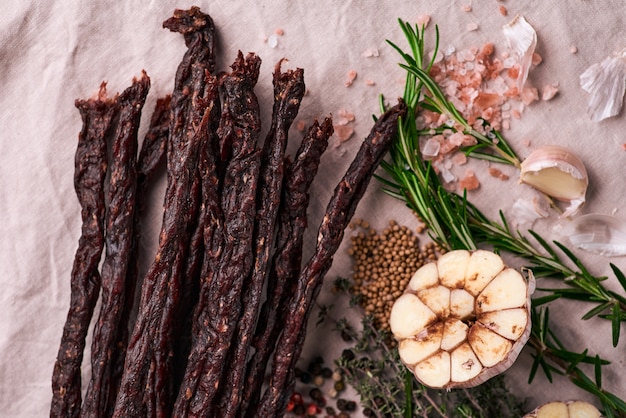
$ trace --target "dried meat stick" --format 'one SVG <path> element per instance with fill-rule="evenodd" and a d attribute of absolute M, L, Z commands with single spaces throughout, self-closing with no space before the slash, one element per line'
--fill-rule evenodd
<path fill-rule="evenodd" d="M 267 365 L 282 327 L 286 302 L 292 292 L 291 288 L 300 271 L 302 256 L 303 235 L 307 225 L 307 211 L 309 200 L 309 189 L 317 172 L 321 157 L 327 147 L 329 139 L 333 132 L 332 118 L 328 117 L 321 124 L 317 121 L 309 128 L 296 153 L 294 161 L 286 167 L 281 203 L 278 215 L 275 250 L 267 280 L 267 298 L 262 307 L 252 342 L 254 353 L 248 362 L 239 415 L 245 416 L 245 411 L 253 411 L 259 399 Z"/>
<path fill-rule="evenodd" d="M 176 10 L 173 17 L 164 22 L 164 27 L 183 34 L 188 48 L 178 68 L 171 102 L 172 106 L 171 122 L 167 146 L 167 185 L 165 195 L 163 222 L 156 256 L 142 284 L 140 304 L 135 325 L 129 342 L 124 370 L 113 416 L 117 417 L 138 416 L 169 416 L 174 389 L 172 385 L 172 334 L 177 303 L 180 295 L 180 286 L 188 249 L 188 240 L 192 232 L 193 220 L 197 213 L 197 203 L 189 199 L 195 179 L 201 136 L 193 122 L 203 117 L 196 114 L 205 106 L 198 106 L 205 92 L 206 74 L 213 60 L 215 37 L 215 29 L 211 18 L 195 7 L 188 10 Z"/>
<path fill-rule="evenodd" d="M 221 417 L 233 417 L 237 412 L 243 388 L 242 384 L 245 374 L 246 361 L 256 321 L 268 270 L 270 255 L 273 248 L 277 214 L 280 203 L 284 171 L 284 159 L 289 129 L 298 112 L 305 90 L 303 69 L 281 71 L 282 60 L 276 64 L 273 76 L 274 98 L 271 127 L 263 145 L 259 183 L 257 187 L 257 218 L 253 234 L 253 247 L 254 257 L 252 273 L 244 284 L 242 304 L 242 314 L 238 323 L 235 338 L 232 343 L 233 351 L 228 360 L 229 365 L 223 378 L 226 383 L 222 385 L 222 390 L 219 409 Z"/>
<path fill-rule="evenodd" d="M 198 323 L 184 378 L 173 413 L 176 417 L 195 416 L 210 416 L 214 401 L 221 384 L 220 380 L 241 309 L 241 292 L 244 278 L 250 273 L 252 266 L 252 236 L 256 207 L 256 188 L 260 165 L 260 153 L 256 146 L 260 130 L 260 113 L 257 98 L 253 90 L 258 78 L 261 61 L 257 55 L 249 54 L 244 58 L 240 51 L 232 67 L 232 71 L 222 78 L 223 96 L 223 107 L 218 134 L 221 146 L 225 145 L 233 151 L 224 174 L 221 198 L 221 208 L 224 218 L 224 241 L 218 265 L 213 267 L 211 280 L 203 280 L 202 285 L 210 287 L 200 291 L 211 296 L 198 309 L 196 316 Z"/>
<path fill-rule="evenodd" d="M 136 189 L 136 182 L 137 135 L 143 106 L 150 87 L 150 80 L 144 71 L 139 79 L 133 79 L 132 85 L 119 95 L 119 114 L 111 148 L 112 158 L 110 164 L 109 195 L 106 222 L 105 246 L 106 252 L 101 271 L 101 305 L 100 312 L 93 331 L 91 356 L 92 373 L 84 399 L 81 417 L 99 417 L 106 410 L 112 372 L 111 356 L 116 345 L 125 301 L 126 277 L 131 262 Z"/>
<path fill-rule="evenodd" d="M 150 121 L 147 133 L 144 137 L 137 159 L 137 180 L 136 201 L 133 225 L 133 241 L 129 259 L 134 261 L 127 271 L 126 286 L 126 294 L 122 316 L 119 327 L 119 337 L 111 357 L 112 372 L 107 411 L 104 416 L 111 416 L 119 388 L 128 343 L 130 318 L 134 306 L 138 275 L 139 243 L 142 234 L 141 223 L 146 197 L 150 183 L 158 169 L 165 160 L 166 145 L 169 131 L 169 122 L 171 107 L 171 96 L 167 95 L 157 100 Z"/>
<path fill-rule="evenodd" d="M 211 251 L 206 247 L 214 244 L 205 242 L 205 235 L 217 234 L 216 239 L 221 239 L 221 232 L 213 232 L 217 227 L 221 212 L 214 209 L 219 206 L 219 197 L 221 184 L 218 178 L 217 161 L 219 141 L 217 134 L 220 116 L 219 82 L 215 76 L 207 74 L 208 80 L 205 101 L 208 106 L 203 118 L 198 123 L 198 129 L 204 136 L 200 149 L 197 177 L 197 197 L 201 203 L 196 226 L 190 241 L 190 247 L 186 265 L 184 278 L 181 286 L 182 290 L 177 313 L 178 323 L 175 327 L 174 339 L 175 383 L 175 391 L 178 391 L 183 379 L 192 342 L 193 313 L 200 296 L 200 280 L 204 277 L 205 261 Z"/>
<path fill-rule="evenodd" d="M 277 343 L 273 359 L 269 386 L 264 393 L 254 417 L 273 417 L 283 413 L 290 393 L 293 389 L 295 363 L 301 353 L 305 327 L 315 299 L 319 293 L 325 275 L 331 266 L 334 255 L 341 243 L 346 228 L 377 167 L 397 134 L 398 119 L 406 114 L 406 106 L 401 102 L 380 116 L 368 136 L 362 144 L 348 169 L 334 191 L 318 231 L 318 238 L 315 251 L 299 275 L 296 291 L 289 305 L 287 318 L 281 335 Z"/>
<path fill-rule="evenodd" d="M 79 417 L 81 406 L 81 367 L 85 345 L 85 340 L 100 290 L 100 278 L 98 267 L 104 246 L 104 230 L 105 208 L 104 185 L 107 169 L 107 145 L 106 138 L 109 133 L 112 121 L 117 108 L 117 99 L 107 98 L 105 83 L 102 83 L 97 97 L 87 100 L 77 100 L 76 104 L 81 116 L 83 124 L 79 137 L 75 158 L 74 186 L 81 207 L 82 229 L 72 269 L 70 304 L 52 377 L 52 388 L 53 394 L 50 412 L 50 417 Z"/>

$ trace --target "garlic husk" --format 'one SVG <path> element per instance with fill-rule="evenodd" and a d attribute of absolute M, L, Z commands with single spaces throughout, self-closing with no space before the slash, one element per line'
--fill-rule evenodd
<path fill-rule="evenodd" d="M 626 48 L 618 53 L 608 57 L 599 63 L 593 64 L 582 73 L 580 77 L 580 84 L 583 89 L 590 94 L 588 108 L 588 113 L 593 121 L 600 121 L 618 114 L 622 108 L 626 81 Z"/>
<path fill-rule="evenodd" d="M 566 217 L 573 215 L 582 207 L 585 202 L 586 191 L 588 186 L 588 175 L 584 164 L 578 156 L 564 147 L 553 145 L 539 147 L 529 155 L 521 164 L 520 182 L 531 186 L 543 193 L 557 200 L 570 203 L 561 216 Z"/>
<path fill-rule="evenodd" d="M 559 224 L 555 227 L 555 233 L 559 234 L 573 246 L 592 253 L 607 257 L 621 256 L 626 255 L 626 221 L 615 216 L 600 214 L 585 214 Z"/>
<path fill-rule="evenodd" d="M 533 56 L 537 42 L 537 36 L 535 30 L 526 20 L 523 16 L 517 15 L 513 20 L 503 27 L 503 31 L 511 50 L 516 53 L 519 59 L 520 69 L 516 84 L 517 88 L 521 92 L 527 79 L 532 63 Z"/>
<path fill-rule="evenodd" d="M 525 415 L 524 418 L 599 418 L 602 416 L 599 410 L 593 405 L 587 402 L 578 400 L 572 400 L 568 401 L 554 401 L 541 405 L 531 412 Z"/>
<path fill-rule="evenodd" d="M 389 321 L 392 333 L 398 342 L 398 350 L 402 361 L 423 385 L 433 388 L 451 388 L 474 387 L 503 372 L 514 363 L 530 335 L 531 326 L 530 305 L 530 296 L 534 289 L 534 279 L 530 273 L 527 280 L 516 270 L 506 266 L 500 256 L 490 251 L 482 250 L 471 251 L 455 250 L 442 255 L 436 262 L 426 264 L 415 272 L 404 293 L 394 302 Z"/>

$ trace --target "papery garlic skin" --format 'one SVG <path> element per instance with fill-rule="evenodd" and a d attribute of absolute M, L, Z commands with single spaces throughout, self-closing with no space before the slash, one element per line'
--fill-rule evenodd
<path fill-rule="evenodd" d="M 518 15 L 509 23 L 503 27 L 503 31 L 510 47 L 518 56 L 520 64 L 520 71 L 516 83 L 517 88 L 521 92 L 527 79 L 532 64 L 533 56 L 537 42 L 537 36 L 535 30 L 526 20 L 523 16 Z"/>
<path fill-rule="evenodd" d="M 520 182 L 528 185 L 557 200 L 571 203 L 562 215 L 562 217 L 570 216 L 576 213 L 585 202 L 586 192 L 588 185 L 588 175 L 583 161 L 567 148 L 555 145 L 550 145 L 537 148 L 521 163 Z"/>
<path fill-rule="evenodd" d="M 588 113 L 593 121 L 599 121 L 617 115 L 621 110 L 626 87 L 626 48 L 618 53 L 606 58 L 599 63 L 593 64 L 582 73 L 580 77 L 580 84 L 583 89 L 590 94 L 588 108 Z"/>
<path fill-rule="evenodd" d="M 586 214 L 570 220 L 559 223 L 554 228 L 556 233 L 560 235 L 573 246 L 592 253 L 607 257 L 623 256 L 626 255 L 626 220 L 611 215 L 599 214 Z"/>
<path fill-rule="evenodd" d="M 534 280 L 531 273 L 528 280 L 515 270 L 506 266 L 498 254 L 484 250 L 469 251 L 457 250 L 445 253 L 435 262 L 426 264 L 416 271 L 403 295 L 398 298 L 392 308 L 389 321 L 392 333 L 398 342 L 398 350 L 401 360 L 422 384 L 434 388 L 455 388 L 476 386 L 510 367 L 529 338 L 531 329 L 530 296 L 534 289 Z"/>
<path fill-rule="evenodd" d="M 575 401 L 555 401 L 547 403 L 538 407 L 530 413 L 526 414 L 523 418 L 595 418 L 599 418 L 602 416 L 599 410 L 593 405 L 587 402 L 577 400 Z"/>

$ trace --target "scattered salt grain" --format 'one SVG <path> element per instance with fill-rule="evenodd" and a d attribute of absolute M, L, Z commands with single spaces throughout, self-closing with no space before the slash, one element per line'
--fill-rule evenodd
<path fill-rule="evenodd" d="M 285 32 L 284 31 L 282 28 L 276 28 L 274 32 L 275 34 L 275 35 L 279 36 L 283 36 Z"/>
<path fill-rule="evenodd" d="M 570 53 L 575 54 L 579 51 L 578 50 L 577 46 L 573 45 L 571 45 L 570 48 Z"/>
<path fill-rule="evenodd" d="M 421 14 L 417 16 L 416 23 L 420 28 L 423 27 L 427 27 L 430 21 L 430 15 L 425 14 Z"/>
<path fill-rule="evenodd" d="M 346 125 L 351 122 L 355 120 L 355 115 L 345 109 L 341 109 L 337 112 L 340 117 L 340 118 L 336 123 L 339 125 Z"/>
<path fill-rule="evenodd" d="M 377 57 L 379 56 L 379 52 L 377 48 L 372 47 L 365 50 L 362 55 L 364 57 Z"/>
<path fill-rule="evenodd" d="M 352 85 L 357 76 L 357 74 L 356 70 L 350 70 L 347 74 L 347 78 L 345 84 L 346 87 L 348 87 Z"/>
<path fill-rule="evenodd" d="M 535 65 L 535 66 L 540 64 L 543 60 L 542 56 L 536 52 L 532 54 L 532 64 Z"/>
<path fill-rule="evenodd" d="M 466 25 L 466 29 L 468 32 L 475 31 L 478 29 L 478 24 L 477 24 L 473 22 Z"/>
<path fill-rule="evenodd" d="M 525 87 L 522 91 L 520 96 L 521 96 L 522 101 L 525 105 L 529 105 L 530 104 L 534 101 L 538 100 L 539 98 L 538 90 L 535 88 Z"/>
<path fill-rule="evenodd" d="M 354 129 L 350 126 L 346 125 L 334 125 L 334 133 L 338 139 L 339 143 L 341 143 L 345 142 L 351 138 L 354 133 Z"/>
<path fill-rule="evenodd" d="M 296 128 L 299 132 L 303 132 L 305 130 L 306 126 L 306 122 L 303 120 L 299 120 L 296 124 Z"/>
<path fill-rule="evenodd" d="M 541 99 L 545 101 L 551 100 L 558 92 L 558 83 L 554 84 L 547 85 L 543 87 Z"/>
<path fill-rule="evenodd" d="M 458 184 L 459 190 L 465 190 L 469 191 L 479 189 L 480 183 L 474 172 L 472 170 L 468 170 L 465 174 L 464 177 L 459 180 Z"/>
<path fill-rule="evenodd" d="M 499 5 L 499 11 L 502 16 L 506 16 L 508 15 L 508 11 L 507 11 L 506 7 L 501 5 L 500 7 Z"/>
<path fill-rule="evenodd" d="M 368 79 L 366 79 L 365 82 L 366 85 L 369 86 L 374 86 L 376 84 L 374 80 Z"/>
<path fill-rule="evenodd" d="M 433 158 L 438 155 L 441 147 L 441 143 L 435 137 L 431 137 L 424 141 L 421 151 L 423 157 L 428 160 Z"/>
<path fill-rule="evenodd" d="M 467 157 L 465 153 L 461 152 L 457 152 L 453 154 L 452 158 L 452 162 L 456 165 L 463 165 L 467 163 Z"/>
<path fill-rule="evenodd" d="M 278 45 L 278 40 L 277 36 L 273 34 L 274 35 L 270 35 L 267 39 L 267 43 L 270 48 L 276 48 Z"/>
<path fill-rule="evenodd" d="M 509 176 L 507 175 L 497 168 L 493 167 L 490 167 L 488 171 L 490 176 L 504 181 L 509 179 Z"/>
<path fill-rule="evenodd" d="M 468 4 L 467 5 L 463 5 L 461 8 L 462 11 L 467 12 L 471 12 L 472 10 L 472 6 Z"/>

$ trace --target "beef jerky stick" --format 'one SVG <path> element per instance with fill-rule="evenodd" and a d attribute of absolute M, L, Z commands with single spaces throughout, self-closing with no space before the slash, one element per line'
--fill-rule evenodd
<path fill-rule="evenodd" d="M 260 153 L 256 147 L 260 129 L 260 113 L 257 98 L 253 90 L 258 78 L 261 60 L 253 53 L 244 58 L 240 51 L 232 67 L 232 71 L 222 79 L 223 93 L 223 108 L 218 131 L 221 144 L 228 144 L 232 150 L 232 156 L 225 171 L 221 203 L 224 219 L 224 245 L 218 265 L 214 267 L 212 280 L 203 282 L 204 287 L 208 284 L 210 297 L 206 305 L 198 307 L 197 320 L 201 322 L 196 328 L 200 333 L 195 335 L 184 378 L 174 410 L 174 416 L 211 416 L 210 409 L 220 385 L 220 381 L 228 351 L 241 309 L 241 291 L 244 278 L 250 273 L 252 265 L 252 230 L 254 225 L 256 188 L 260 165 Z"/>
<path fill-rule="evenodd" d="M 397 134 L 398 119 L 406 114 L 406 106 L 401 102 L 380 117 L 363 143 L 341 181 L 334 190 L 319 229 L 316 250 L 300 273 L 295 294 L 290 303 L 283 331 L 276 345 L 269 386 L 264 393 L 255 417 L 273 417 L 283 413 L 290 393 L 293 389 L 293 376 L 295 364 L 301 352 L 305 327 L 315 299 L 320 291 L 324 276 L 330 268 L 334 255 L 341 243 L 344 232 L 374 172 Z"/>
<path fill-rule="evenodd" d="M 275 67 L 273 78 L 274 92 L 274 101 L 271 127 L 263 145 L 261 168 L 257 190 L 257 214 L 255 227 L 253 233 L 253 243 L 254 261 L 252 273 L 244 284 L 242 305 L 242 314 L 239 320 L 234 341 L 232 342 L 233 351 L 227 362 L 231 365 L 226 370 L 219 408 L 221 417 L 232 417 L 236 414 L 241 397 L 242 388 L 248 351 L 256 322 L 269 263 L 271 250 L 273 249 L 277 213 L 280 203 L 284 169 L 284 157 L 288 139 L 288 131 L 298 112 L 305 90 L 305 86 L 302 69 L 290 70 L 281 73 L 282 59 Z"/>
<path fill-rule="evenodd" d="M 144 71 L 140 79 L 133 79 L 132 85 L 119 95 L 119 116 L 116 121 L 116 127 L 111 150 L 113 157 L 110 163 L 109 197 L 106 218 L 106 230 L 105 239 L 106 253 L 101 272 L 101 309 L 93 331 L 91 358 L 92 374 L 85 396 L 81 417 L 100 417 L 106 409 L 112 370 L 111 357 L 118 339 L 118 333 L 124 305 L 127 272 L 131 263 L 130 254 L 132 247 L 136 189 L 136 181 L 137 135 L 143 106 L 150 87 L 150 80 Z"/>
<path fill-rule="evenodd" d="M 133 240 L 129 258 L 132 262 L 127 272 L 126 285 L 126 294 L 122 316 L 119 327 L 119 337 L 111 357 L 112 367 L 112 372 L 107 411 L 104 416 L 112 416 L 115 400 L 117 395 L 122 374 L 129 334 L 130 318 L 135 302 L 135 295 L 137 287 L 139 261 L 139 246 L 142 233 L 142 217 L 149 186 L 157 170 L 164 161 L 169 130 L 169 122 L 171 106 L 171 95 L 157 99 L 155 107 L 151 116 L 150 123 L 137 158 L 137 180 L 136 201 L 133 225 Z"/>
<path fill-rule="evenodd" d="M 137 319 L 129 343 L 124 371 L 113 416 L 119 417 L 136 416 L 169 416 L 173 394 L 171 362 L 173 317 L 180 292 L 179 286 L 183 272 L 188 248 L 188 240 L 192 232 L 193 218 L 197 213 L 196 202 L 189 199 L 197 166 L 200 136 L 191 122 L 197 120 L 193 113 L 199 110 L 194 104 L 203 96 L 206 78 L 205 74 L 213 59 L 215 36 L 215 29 L 211 18 L 195 7 L 188 10 L 176 10 L 173 17 L 163 23 L 166 28 L 183 34 L 188 48 L 177 71 L 172 99 L 172 110 L 170 130 L 167 146 L 167 185 L 165 196 L 163 220 L 157 253 L 142 285 L 141 298 Z"/>
<path fill-rule="evenodd" d="M 79 135 L 75 159 L 74 187 L 81 207 L 82 229 L 71 273 L 71 285 L 70 305 L 52 377 L 52 388 L 53 394 L 50 413 L 50 417 L 75 417 L 80 414 L 81 402 L 81 367 L 87 332 L 99 294 L 100 282 L 98 267 L 104 245 L 104 227 L 105 209 L 104 184 L 107 168 L 107 145 L 106 140 L 117 105 L 116 99 L 108 99 L 106 93 L 106 84 L 102 83 L 97 98 L 76 101 L 76 105 L 81 115 L 83 126 Z"/>
<path fill-rule="evenodd" d="M 267 280 L 267 298 L 262 307 L 252 344 L 255 350 L 247 365 L 246 377 L 239 414 L 244 417 L 246 411 L 253 411 L 259 399 L 267 365 L 282 327 L 286 302 L 300 270 L 302 257 L 303 234 L 307 225 L 307 211 L 309 200 L 309 189 L 318 169 L 321 156 L 327 147 L 329 139 L 333 132 L 332 118 L 328 117 L 320 125 L 317 120 L 308 130 L 295 156 L 295 160 L 286 167 L 281 203 L 278 215 L 275 250 Z"/>
<path fill-rule="evenodd" d="M 174 388 L 176 393 L 180 387 L 184 374 L 192 342 L 193 312 L 199 298 L 201 279 L 204 275 L 202 270 L 206 256 L 210 251 L 206 246 L 211 244 L 205 244 L 205 235 L 213 233 L 213 229 L 217 228 L 216 212 L 214 207 L 219 206 L 219 196 L 221 184 L 217 178 L 217 160 L 218 146 L 217 129 L 220 118 L 220 104 L 217 78 L 207 73 L 208 80 L 206 97 L 207 109 L 202 120 L 198 122 L 198 131 L 202 133 L 203 137 L 200 149 L 197 177 L 197 191 L 201 194 L 197 197 L 201 203 L 197 222 L 190 241 L 190 246 L 185 269 L 185 273 L 181 286 L 182 291 L 176 315 L 177 323 L 173 337 L 175 342 L 174 348 L 175 384 Z M 216 232 L 221 238 L 221 232 Z"/>

